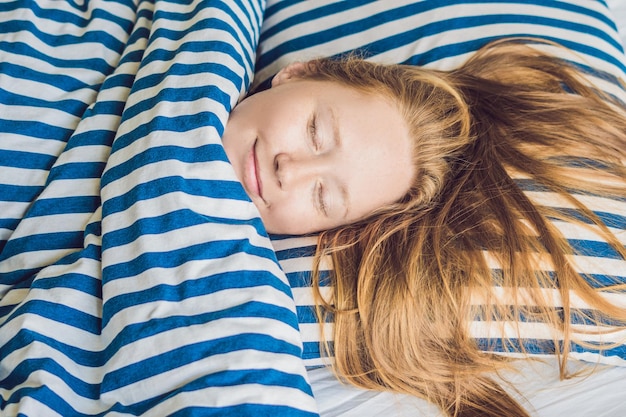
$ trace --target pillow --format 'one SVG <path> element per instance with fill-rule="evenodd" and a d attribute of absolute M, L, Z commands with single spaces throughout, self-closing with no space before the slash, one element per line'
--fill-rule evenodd
<path fill-rule="evenodd" d="M 626 60 L 623 47 L 614 22 L 604 1 L 578 0 L 557 1 L 529 0 L 495 1 L 437 0 L 381 2 L 368 0 L 350 1 L 334 1 L 268 0 L 257 56 L 254 87 L 266 82 L 281 68 L 292 61 L 300 61 L 322 56 L 334 56 L 358 49 L 369 60 L 386 63 L 405 63 L 446 70 L 458 67 L 473 53 L 488 42 L 499 38 L 515 36 L 538 37 L 559 43 L 574 51 L 575 56 L 551 46 L 541 46 L 551 52 L 565 57 L 600 74 L 624 79 L 626 74 Z M 314 252 L 315 236 L 302 238 L 274 236 L 272 240 L 282 266 L 290 280 L 296 300 L 307 365 L 311 367 L 325 364 L 319 352 L 319 326 L 312 311 L 313 300 L 310 285 L 311 256 Z M 624 92 L 603 76 L 594 80 L 604 88 L 623 97 Z M 597 351 L 573 354 L 593 361 L 600 357 Z M 529 347 L 540 333 L 530 328 L 528 335 L 530 343 L 519 341 Z M 488 338 L 481 338 L 487 331 L 476 330 L 476 338 L 482 343 L 489 344 Z M 324 330 L 329 340 L 332 335 L 332 324 L 324 324 Z M 537 343 L 538 348 L 530 350 L 541 355 L 543 343 Z M 614 350 L 615 357 L 625 353 Z M 323 288 L 323 292 L 329 292 L 329 288 Z"/>
<path fill-rule="evenodd" d="M 607 0 L 607 4 L 609 8 L 612 13 L 617 26 L 618 32 L 620 35 L 622 41 L 622 45 L 626 45 L 626 3 L 621 0 Z"/>
<path fill-rule="evenodd" d="M 254 85 L 258 84 L 269 78 L 289 62 L 323 56 L 332 56 L 358 49 L 374 61 L 389 63 L 407 63 L 441 69 L 451 69 L 461 64 L 472 53 L 488 42 L 500 37 L 521 36 L 539 37 L 558 42 L 579 53 L 594 67 L 622 77 L 626 69 L 623 48 L 615 25 L 604 2 L 584 0 L 555 1 L 529 0 L 498 1 L 434 0 L 415 1 L 407 0 L 390 3 L 367 0 L 345 2 L 328 0 L 311 2 L 295 0 L 276 1 L 270 0 L 267 5 L 258 51 Z"/>

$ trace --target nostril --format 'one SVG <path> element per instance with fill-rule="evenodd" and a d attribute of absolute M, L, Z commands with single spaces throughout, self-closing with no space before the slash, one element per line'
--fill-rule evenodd
<path fill-rule="evenodd" d="M 282 188 L 281 171 L 281 165 L 280 161 L 281 157 L 281 154 L 277 154 L 274 159 L 273 163 L 274 167 L 274 171 L 279 187 Z"/>

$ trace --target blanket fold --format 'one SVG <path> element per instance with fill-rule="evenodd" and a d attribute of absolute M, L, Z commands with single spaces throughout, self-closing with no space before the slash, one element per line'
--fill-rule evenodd
<path fill-rule="evenodd" d="M 211 0 L 187 2 L 139 1 L 40 2 L 9 1 L 0 10 L 0 92 L 0 410 L 7 415 L 273 415 L 318 415 L 301 357 L 302 347 L 291 289 L 277 261 L 258 214 L 234 174 L 219 140 L 229 113 L 251 81 L 264 5 L 262 1 L 223 2 Z"/>

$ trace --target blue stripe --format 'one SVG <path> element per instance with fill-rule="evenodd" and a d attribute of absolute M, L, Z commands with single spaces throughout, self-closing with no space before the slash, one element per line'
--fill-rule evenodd
<path fill-rule="evenodd" d="M 105 302 L 103 308 L 103 325 L 107 326 L 109 318 L 121 311 L 141 305 L 162 302 L 179 302 L 190 299 L 232 289 L 248 289 L 257 287 L 262 282 L 288 297 L 291 297 L 291 289 L 278 278 L 267 272 L 241 270 L 236 272 L 214 273 L 207 277 L 196 278 L 192 277 L 175 285 L 159 284 L 145 290 L 125 293 L 121 295 L 112 297 Z M 149 331 L 144 337 L 168 329 L 158 325 L 158 323 L 166 324 L 171 328 L 191 325 L 224 318 L 243 317 L 261 317 L 270 318 L 287 323 L 294 329 L 298 329 L 298 320 L 292 320 L 293 314 L 282 307 L 258 302 L 250 302 L 231 307 L 224 310 L 186 318 L 177 318 L 171 317 L 166 319 L 153 321 Z"/>
<path fill-rule="evenodd" d="M 307 270 L 305 271 L 288 272 L 286 275 L 289 281 L 292 288 L 306 288 L 311 286 L 312 280 L 312 271 Z M 319 286 L 324 287 L 332 285 L 332 271 L 325 270 L 320 272 L 319 277 Z"/>
<path fill-rule="evenodd" d="M 504 35 L 490 36 L 479 38 L 473 40 L 449 44 L 433 48 L 422 54 L 416 54 L 402 63 L 416 65 L 424 65 L 442 59 L 460 55 L 466 53 L 475 51 L 492 41 L 499 39 L 511 37 L 538 37 L 538 34 L 529 32 L 520 32 L 516 33 L 507 33 Z M 599 49 L 565 39 L 542 35 L 540 38 L 558 43 L 574 51 L 593 56 L 617 66 L 621 71 L 626 71 L 626 66 L 614 56 Z M 369 51 L 371 48 L 368 46 L 365 48 Z"/>
<path fill-rule="evenodd" d="M 83 118 L 93 117 L 95 115 L 108 115 L 121 116 L 126 104 L 124 101 L 111 101 L 99 100 L 94 105 L 89 107 L 83 114 Z M 132 83 L 132 78 L 119 76 L 115 77 L 107 78 L 107 81 L 102 89 L 108 89 L 116 87 L 119 85 L 126 87 L 125 83 Z M 119 83 L 108 82 L 112 79 L 119 82 Z M 99 131 L 95 129 L 88 132 L 90 133 Z"/>
<path fill-rule="evenodd" d="M 58 180 L 91 179 L 100 178 L 102 172 L 107 162 L 90 161 L 92 162 L 74 162 L 56 166 L 51 169 L 49 174 L 48 183 L 52 181 Z"/>
<path fill-rule="evenodd" d="M 619 214 L 606 212 L 594 211 L 594 214 L 608 227 L 616 228 L 617 229 L 626 230 L 626 215 Z M 593 223 L 578 210 L 574 209 L 564 208 L 558 208 L 550 207 L 550 209 L 582 222 L 589 224 Z"/>
<path fill-rule="evenodd" d="M 320 342 L 303 342 L 303 359 L 306 360 L 317 359 L 321 357 L 321 349 Z M 330 341 L 328 343 L 332 353 L 334 347 L 334 342 Z"/>
<path fill-rule="evenodd" d="M 174 192 L 179 191 L 186 194 L 211 198 L 230 199 L 244 201 L 250 201 L 242 186 L 239 182 L 231 181 L 207 180 L 190 179 L 176 176 L 178 177 L 170 177 L 160 178 L 137 185 L 125 194 L 120 196 L 111 198 L 103 202 L 103 215 L 106 216 L 113 213 L 127 211 L 136 201 L 151 199 Z"/>
<path fill-rule="evenodd" d="M 66 142 L 73 132 L 73 130 L 68 128 L 54 126 L 49 124 L 33 120 L 23 121 L 8 120 L 0 118 L 0 132 L 9 133 L 26 136 L 34 138 Z"/>
<path fill-rule="evenodd" d="M 298 322 L 305 324 L 314 324 L 318 323 L 317 317 L 315 313 L 315 306 L 307 306 L 297 305 L 296 309 L 297 309 Z M 333 314 L 327 314 L 325 319 L 325 323 L 330 323 L 334 322 Z"/>
<path fill-rule="evenodd" d="M 79 69 L 85 69 L 99 72 L 104 75 L 107 75 L 113 72 L 114 68 L 102 58 L 72 59 L 60 59 L 42 53 L 36 49 L 29 45 L 21 42 L 10 43 L 5 41 L 0 41 L 0 51 L 5 51 L 12 54 L 23 55 L 45 62 L 58 68 Z"/>
<path fill-rule="evenodd" d="M 102 298 L 102 293 L 101 282 L 99 278 L 94 277 L 78 272 L 66 272 L 59 276 L 35 280 L 29 287 L 33 289 L 47 290 L 52 289 L 67 288 L 93 296 L 100 299 Z"/>
<path fill-rule="evenodd" d="M 521 306 L 516 310 L 514 306 L 501 306 L 507 309 L 506 313 L 509 316 L 503 317 L 498 312 L 490 309 L 484 305 L 471 306 L 473 315 L 472 320 L 477 321 L 488 321 L 497 322 L 505 320 L 512 320 L 522 323 L 542 323 L 544 322 L 541 316 L 542 310 L 535 306 Z M 620 326 L 619 322 L 607 317 L 596 310 L 590 309 L 580 309 L 572 308 L 570 312 L 570 316 L 566 321 L 572 324 L 579 325 L 595 325 Z M 565 321 L 564 310 L 562 307 L 553 307 L 549 310 L 556 312 L 560 320 Z M 493 314 L 487 315 L 488 310 Z"/>
<path fill-rule="evenodd" d="M 83 146 L 101 146 L 110 147 L 115 136 L 115 131 L 98 129 L 94 129 L 92 130 L 75 134 L 71 138 L 68 142 L 65 151 L 66 151 Z M 86 115 L 90 116 L 91 114 Z"/>
<path fill-rule="evenodd" d="M 609 275 L 595 274 L 583 273 L 583 276 L 587 281 L 591 287 L 600 289 L 622 284 L 626 283 L 626 276 Z M 494 286 L 501 286 L 503 282 L 502 269 L 493 269 L 491 270 Z M 544 271 L 552 282 L 558 281 L 555 273 L 551 271 Z"/>
<path fill-rule="evenodd" d="M 517 338 L 508 339 L 506 344 L 500 339 L 493 339 L 477 338 L 476 341 L 479 349 L 489 352 L 505 352 L 512 353 L 519 352 L 523 349 L 530 354 L 553 354 L 556 352 L 553 340 L 528 338 L 522 339 L 515 339 Z M 619 345 L 613 348 L 601 349 L 599 344 L 587 341 L 585 343 L 596 346 L 596 348 L 584 346 L 572 343 L 570 347 L 571 352 L 576 353 L 583 353 L 587 352 L 606 357 L 614 356 L 624 358 L 626 358 L 626 345 Z"/>
<path fill-rule="evenodd" d="M 189 102 L 209 98 L 222 104 L 227 111 L 230 111 L 230 97 L 216 86 L 195 86 L 187 88 L 180 87 L 176 88 L 168 88 L 160 89 L 156 95 L 141 101 L 125 109 L 124 114 L 124 119 L 129 119 L 138 115 L 144 112 L 148 112 L 153 109 L 155 102 Z M 186 65 L 174 65 L 168 75 L 187 75 L 191 73 L 211 73 L 218 74 L 229 79 L 235 79 L 239 77 L 236 74 L 222 65 L 209 63 L 210 64 Z M 135 92 L 145 88 L 152 88 L 156 85 L 162 82 L 163 74 L 155 74 L 141 78 L 145 83 L 137 82 L 134 87 Z M 234 84 L 241 84 L 239 80 Z"/>
<path fill-rule="evenodd" d="M 5 34 L 14 34 L 20 32 L 29 32 L 40 41 L 45 44 L 52 47 L 66 46 L 74 44 L 88 43 L 101 45 L 109 50 L 120 53 L 124 49 L 125 41 L 121 41 L 115 38 L 105 31 L 97 30 L 84 31 L 78 35 L 64 34 L 50 34 L 40 30 L 32 21 L 12 20 L 4 23 L 0 29 L 0 35 Z"/>
<path fill-rule="evenodd" d="M 101 319 L 98 317 L 65 305 L 47 301 L 34 299 L 27 301 L 12 312 L 8 320 L 13 320 L 23 314 L 35 315 L 73 327 L 95 335 L 99 335 L 101 330 Z M 68 351 L 69 347 L 59 343 L 63 351 Z"/>
<path fill-rule="evenodd" d="M 89 13 L 88 18 L 83 17 L 79 14 L 72 13 L 56 8 L 42 8 L 35 2 L 25 3 L 19 0 L 11 2 L 0 3 L 0 12 L 6 12 L 17 11 L 22 9 L 31 11 L 36 17 L 45 21 L 49 19 L 58 23 L 68 23 L 78 27 L 85 28 L 95 19 L 102 19 L 108 23 L 115 24 L 123 28 L 128 32 L 134 23 L 134 20 L 124 19 L 119 16 L 109 12 L 100 7 L 96 7 Z M 135 10 L 136 8 L 132 0 L 127 1 L 111 0 L 111 3 L 118 3 L 128 6 L 130 12 Z M 88 5 L 88 2 L 84 2 L 78 10 L 85 11 Z M 72 2 L 66 2 L 67 5 Z M 105 5 L 105 2 L 100 5 Z M 132 13 L 133 18 L 135 13 Z"/>
<path fill-rule="evenodd" d="M 20 218 L 0 218 L 0 228 L 12 230 L 16 230 L 15 229 L 21 220 Z"/>
<path fill-rule="evenodd" d="M 177 348 L 172 350 L 124 367 L 106 374 L 101 384 L 101 392 L 106 393 L 129 385 L 134 383 L 204 359 L 209 356 L 218 355 L 241 350 L 254 350 L 268 352 L 280 352 L 284 354 L 300 357 L 301 349 L 283 341 L 268 336 L 264 334 L 239 334 L 232 337 L 226 337 Z M 226 386 L 237 383 L 251 383 L 267 385 L 279 385 L 283 386 L 287 383 L 302 391 L 309 390 L 305 381 L 296 375 L 292 375 L 288 378 L 276 379 L 273 374 L 279 372 L 269 369 L 260 370 L 226 371 L 204 376 L 204 385 Z M 229 382 L 229 376 L 237 376 Z"/>
<path fill-rule="evenodd" d="M 18 238 L 14 238 L 9 241 L 0 255 L 0 262 L 11 257 L 22 253 L 42 251 L 73 249 L 79 249 L 83 247 L 83 239 L 84 233 L 82 229 L 77 231 L 61 232 L 33 234 Z M 37 256 L 33 252 L 32 256 Z"/>
<path fill-rule="evenodd" d="M 268 38 L 274 36 L 278 33 L 290 28 L 303 22 L 307 22 L 313 20 L 354 9 L 358 9 L 362 6 L 375 2 L 375 0 L 354 0 L 350 1 L 341 1 L 329 4 L 325 4 L 314 8 L 307 8 L 304 12 L 284 18 L 276 24 L 268 28 L 262 28 L 260 44 Z M 354 22 L 361 22 L 364 29 L 370 28 L 386 21 L 392 20 L 398 16 L 396 8 Z M 266 14 L 266 20 L 275 14 L 301 2 L 299 1 L 288 1 L 277 2 L 267 9 Z M 427 5 L 428 2 L 419 2 L 419 3 L 402 7 L 401 9 L 412 8 L 412 11 L 408 12 L 401 17 L 419 13 L 428 10 Z M 355 33 L 351 31 L 342 29 L 346 26 L 342 26 L 340 31 L 337 27 L 332 29 L 342 34 Z"/>
<path fill-rule="evenodd" d="M 312 256 L 315 254 L 317 247 L 316 245 L 306 245 L 308 246 L 294 247 L 283 250 L 276 251 L 276 255 L 279 260 L 285 260 L 297 258 L 302 257 Z"/>
<path fill-rule="evenodd" d="M 218 259 L 239 252 L 243 252 L 269 259 L 273 259 L 273 253 L 270 249 L 252 246 L 248 240 L 216 240 L 205 242 L 166 252 L 142 252 L 130 262 L 106 266 L 103 270 L 103 282 L 107 283 L 114 280 L 136 276 L 152 268 L 175 268 L 193 260 L 199 260 Z M 106 233 L 103 237 L 103 250 L 106 251 L 109 245 Z M 257 271 L 258 276 L 267 278 L 268 271 Z M 207 236 L 207 240 L 218 238 Z M 220 284 L 216 281 L 215 285 Z"/>
<path fill-rule="evenodd" d="M 21 361 L 4 380 L 0 381 L 0 384 L 4 389 L 13 390 L 22 383 L 26 382 L 31 375 L 43 369 L 61 379 L 65 384 L 69 385 L 74 393 L 85 399 L 96 400 L 100 397 L 100 383 L 90 384 L 78 378 L 71 374 L 52 358 L 33 358 Z"/>
<path fill-rule="evenodd" d="M 596 241 L 570 239 L 568 241 L 577 255 L 611 259 L 616 259 L 621 260 L 622 256 L 611 246 L 608 243 Z"/>
<path fill-rule="evenodd" d="M 297 330 L 298 324 L 292 314 L 288 314 L 287 310 L 278 306 L 257 302 L 251 302 L 234 306 L 223 311 L 211 312 L 194 315 L 183 315 L 149 319 L 144 322 L 128 324 L 115 335 L 103 354 L 103 364 L 110 360 L 125 346 L 134 344 L 138 341 L 175 329 L 187 328 L 193 326 L 209 325 L 212 321 L 221 319 L 253 317 L 269 319 L 274 319 Z M 210 348 L 210 343 L 216 343 L 224 352 L 246 349 L 238 345 L 230 347 L 223 343 L 232 340 L 236 341 L 241 336 L 252 344 L 259 344 L 259 341 L 254 342 L 254 337 L 240 333 L 235 335 L 201 342 L 201 346 L 209 352 L 219 352 Z M 284 347 L 286 353 L 293 356 L 300 356 L 300 351 L 298 347 L 282 341 L 285 345 L 273 346 L 280 348 L 274 352 L 281 352 Z M 111 317 L 119 311 L 110 311 L 106 305 L 102 323 L 103 328 L 107 326 Z M 163 363 L 172 369 L 176 369 L 172 363 Z M 267 340 L 273 342 L 273 338 L 266 334 Z M 120 370 L 119 373 L 128 371 Z M 206 354 L 203 358 L 211 355 Z M 205 337 L 210 338 L 211 334 Z"/>
<path fill-rule="evenodd" d="M 33 285 L 35 276 L 42 267 L 32 267 L 34 268 L 18 269 L 7 272 L 0 272 L 0 283 L 4 285 L 12 286 L 15 288 L 29 288 Z M 95 260 L 100 261 L 101 255 L 101 250 L 99 246 L 93 245 L 89 245 L 80 251 L 76 251 L 69 253 L 55 263 L 57 265 L 71 265 L 81 260 Z"/>
<path fill-rule="evenodd" d="M 33 201 L 40 193 L 44 189 L 43 185 L 41 186 L 14 185 L 0 184 L 0 194 L 2 201 L 29 203 Z"/>
<path fill-rule="evenodd" d="M 0 67 L 2 73 L 18 79 L 32 80 L 51 85 L 60 90 L 68 92 L 83 89 L 97 90 L 95 87 L 68 75 L 61 74 L 45 73 L 32 68 L 7 62 L 0 62 Z"/>
<path fill-rule="evenodd" d="M 98 195 L 93 196 L 85 195 L 83 196 L 49 198 L 36 200 L 28 211 L 25 218 L 29 218 L 59 214 L 66 214 L 93 213 L 100 203 L 100 196 Z"/>
<path fill-rule="evenodd" d="M 626 274 L 621 276 L 612 275 L 592 274 L 584 274 L 583 276 L 592 288 L 600 289 L 618 285 L 618 286 L 623 285 L 626 281 Z M 622 272 L 625 273 L 626 271 Z"/>
<path fill-rule="evenodd" d="M 109 169 L 106 174 L 106 179 L 103 177 L 103 185 L 107 185 L 111 180 L 106 181 L 109 177 L 117 179 L 125 178 L 134 171 L 148 165 L 169 160 L 174 160 L 187 163 L 198 163 L 216 161 L 222 161 L 227 162 L 228 160 L 222 146 L 217 144 L 208 144 L 194 148 L 188 148 L 180 146 L 171 145 L 163 146 L 152 146 L 128 159 L 122 163 Z"/>
<path fill-rule="evenodd" d="M 189 41 L 182 44 L 175 50 L 156 49 L 152 51 L 146 56 L 142 57 L 142 66 L 155 61 L 175 61 L 173 58 L 181 52 L 204 52 L 208 51 L 225 53 L 237 62 L 243 62 L 233 44 L 224 41 L 214 40 L 210 40 L 206 41 Z M 231 33 L 232 36 L 238 36 L 234 33 Z"/>
<path fill-rule="evenodd" d="M 3 405 L 18 404 L 25 399 L 31 399 L 47 406 L 54 410 L 59 415 L 64 416 L 87 417 L 94 417 L 94 416 L 81 413 L 75 409 L 64 399 L 48 386 L 44 385 L 40 385 L 36 387 L 26 386 L 13 391 L 11 393 L 10 397 L 5 401 Z M 19 417 L 25 416 L 24 414 L 20 414 Z"/>
<path fill-rule="evenodd" d="M 186 209 L 181 209 L 153 217 L 149 217 L 139 218 L 129 226 L 115 230 L 107 231 L 106 236 L 106 243 L 107 247 L 113 247 L 125 245 L 134 241 L 138 236 L 145 235 L 153 235 L 164 234 L 175 230 L 188 228 L 209 223 L 214 223 L 235 225 L 250 226 L 260 235 L 264 235 L 264 227 L 259 218 L 237 220 L 226 218 L 209 216 Z"/>
<path fill-rule="evenodd" d="M 236 405 L 219 407 L 207 407 L 193 406 L 185 407 L 171 414 L 172 417 L 184 417 L 197 416 L 212 417 L 235 416 L 275 417 L 318 417 L 317 413 L 307 412 L 303 410 L 285 406 L 261 404 L 240 404 Z"/>
<path fill-rule="evenodd" d="M 56 156 L 32 152 L 27 152 L 16 150 L 4 149 L 0 151 L 0 167 L 26 168 L 46 170 L 50 169 L 56 160 Z M 0 195 L 5 196 L 5 192 L 0 192 Z"/>
<path fill-rule="evenodd" d="M 151 132 L 158 130 L 164 131 L 185 132 L 195 129 L 201 126 L 213 126 L 221 136 L 223 132 L 224 127 L 219 118 L 212 112 L 205 111 L 199 113 L 172 117 L 160 116 L 155 116 L 147 122 L 140 125 L 135 128 L 130 132 L 117 137 L 113 145 L 113 152 L 121 149 L 133 143 L 138 140 L 148 137 Z M 107 180 L 108 176 L 106 171 L 103 177 L 103 185 L 108 184 Z"/>

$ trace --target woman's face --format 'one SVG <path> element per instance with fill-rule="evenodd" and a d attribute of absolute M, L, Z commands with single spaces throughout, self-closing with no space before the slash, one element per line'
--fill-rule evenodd
<path fill-rule="evenodd" d="M 237 175 L 251 199 L 258 209 L 268 232 L 278 234 L 303 234 L 324 230 L 356 221 L 365 217 L 376 209 L 399 200 L 408 190 L 414 174 L 412 163 L 412 148 L 407 126 L 399 112 L 390 102 L 377 95 L 369 95 L 333 82 L 307 80 L 285 76 L 276 76 L 272 88 L 243 100 L 232 112 L 223 136 L 224 147 Z"/>

